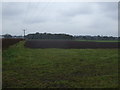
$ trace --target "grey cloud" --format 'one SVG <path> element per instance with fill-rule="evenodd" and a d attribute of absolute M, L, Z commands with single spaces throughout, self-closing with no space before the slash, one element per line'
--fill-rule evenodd
<path fill-rule="evenodd" d="M 43 23 L 48 20 L 44 19 L 45 18 L 34 18 L 36 17 L 33 18 L 25 19 L 23 23 L 30 24 Z"/>
<path fill-rule="evenodd" d="M 104 10 L 105 11 L 111 12 L 116 11 L 118 7 L 118 3 L 117 2 L 113 2 L 105 3 L 106 2 L 100 4 Z M 117 7 L 117 8 L 116 9 L 116 7 Z"/>
<path fill-rule="evenodd" d="M 25 28 L 29 29 L 27 31 L 27 33 L 39 31 L 40 32 L 53 32 L 51 33 L 62 32 L 72 34 L 74 35 L 79 34 L 89 34 L 96 35 L 94 34 L 100 35 L 98 34 L 107 35 L 111 35 L 115 36 L 117 35 L 116 31 L 117 23 L 117 8 L 116 3 L 21 3 L 17 2 L 19 3 L 4 3 L 3 6 L 3 13 L 2 11 L 3 19 L 3 27 L 4 33 L 10 33 L 19 35 L 20 34 L 19 31 L 22 35 L 22 33 L 21 29 Z M 112 32 L 114 33 L 109 33 Z"/>
<path fill-rule="evenodd" d="M 20 3 L 22 4 L 18 3 L 12 2 L 14 3 L 9 2 L 11 3 L 3 3 L 2 6 L 2 15 L 4 19 L 13 19 L 11 20 L 16 19 L 20 20 L 18 19 L 21 18 L 24 16 L 25 10 L 26 5 L 23 3 L 24 4 Z"/>
<path fill-rule="evenodd" d="M 108 3 L 104 2 L 100 2 L 102 3 L 98 3 L 101 10 L 101 12 L 99 12 L 106 15 L 106 17 L 110 17 L 109 18 L 117 20 L 118 18 L 118 3 L 116 2 L 110 2 Z M 104 12 L 105 13 L 103 13 L 103 12 Z"/>
<path fill-rule="evenodd" d="M 71 7 L 67 7 L 68 9 L 67 10 L 63 10 L 62 13 L 64 15 L 70 17 L 68 16 L 73 17 L 79 15 L 91 14 L 92 12 L 92 8 L 89 6 L 92 6 L 87 3 L 78 3 L 80 4 L 76 3 L 75 2 L 76 7 L 75 7 L 71 5 Z"/>
<path fill-rule="evenodd" d="M 82 9 L 80 10 L 79 8 L 72 11 L 73 10 L 70 10 L 62 13 L 62 14 L 68 17 L 70 16 L 71 17 L 78 16 L 76 15 L 81 15 L 90 14 L 92 12 L 90 10 L 86 10 Z"/>

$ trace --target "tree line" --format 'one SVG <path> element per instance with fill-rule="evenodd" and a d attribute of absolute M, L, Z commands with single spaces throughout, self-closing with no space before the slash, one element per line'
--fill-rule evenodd
<path fill-rule="evenodd" d="M 37 32 L 35 33 L 26 35 L 25 37 L 25 39 L 50 39 L 65 40 L 120 40 L 120 37 L 106 36 L 99 36 L 101 35 L 93 36 L 86 36 L 88 35 L 84 36 L 81 35 L 75 36 L 67 34 L 57 34 L 45 33 L 41 33 Z M 2 36 L 5 38 L 24 38 L 23 36 L 13 36 L 9 34 L 6 34 Z"/>
<path fill-rule="evenodd" d="M 107 36 L 103 36 L 97 35 L 99 36 L 75 36 L 73 37 L 77 40 L 118 40 L 119 39 L 120 41 L 120 37 Z"/>
<path fill-rule="evenodd" d="M 65 34 L 58 34 L 44 33 L 37 33 L 33 34 L 29 34 L 24 38 L 31 39 L 63 39 L 70 40 L 75 38 L 71 35 Z"/>

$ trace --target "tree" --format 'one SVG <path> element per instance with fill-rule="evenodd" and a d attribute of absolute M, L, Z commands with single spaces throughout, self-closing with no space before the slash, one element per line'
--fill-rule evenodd
<path fill-rule="evenodd" d="M 4 36 L 4 38 L 12 38 L 12 35 L 8 34 L 6 34 L 2 36 Z"/>

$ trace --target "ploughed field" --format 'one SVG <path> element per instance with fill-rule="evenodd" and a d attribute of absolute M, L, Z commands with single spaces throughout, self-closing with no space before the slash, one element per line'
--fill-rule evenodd
<path fill-rule="evenodd" d="M 86 41 L 77 41 L 63 40 L 28 40 L 25 42 L 25 46 L 29 48 L 64 48 L 68 49 L 71 48 L 75 49 L 79 49 L 92 48 L 90 49 L 94 48 L 92 49 L 99 48 L 118 48 L 118 43 L 120 42 L 100 42 Z"/>
<path fill-rule="evenodd" d="M 20 41 L 25 40 L 23 39 L 17 39 L 19 38 L 15 39 L 16 38 L 12 39 L 2 39 L 2 48 L 3 50 L 8 48 L 8 47 L 17 43 Z"/>

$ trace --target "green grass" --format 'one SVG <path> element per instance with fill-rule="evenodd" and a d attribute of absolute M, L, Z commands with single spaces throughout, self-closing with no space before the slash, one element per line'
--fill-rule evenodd
<path fill-rule="evenodd" d="M 97 42 L 120 42 L 119 40 L 74 40 L 77 41 L 84 41 Z"/>
<path fill-rule="evenodd" d="M 22 41 L 6 50 L 3 53 L 3 74 L 2 72 L 3 78 L 2 76 L 3 82 L 3 88 L 8 88 L 6 87 L 13 88 L 114 88 L 118 87 L 118 50 L 116 49 L 54 49 L 56 48 L 50 49 L 33 49 L 25 48 L 24 46 L 24 42 Z"/>

